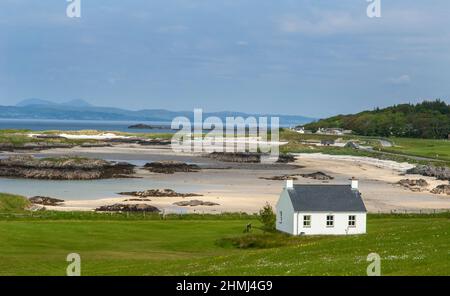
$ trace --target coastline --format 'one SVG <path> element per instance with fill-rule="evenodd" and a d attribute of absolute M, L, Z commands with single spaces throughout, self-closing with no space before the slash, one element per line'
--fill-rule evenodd
<path fill-rule="evenodd" d="M 438 195 L 427 192 L 413 192 L 394 184 L 402 179 L 425 179 L 429 184 L 429 189 L 447 182 L 417 175 L 404 175 L 405 170 L 415 165 L 365 157 L 302 153 L 296 154 L 297 160 L 292 164 L 253 164 L 225 163 L 204 157 L 200 154 L 188 153 L 175 153 L 168 147 L 146 147 L 130 144 L 121 144 L 110 147 L 99 147 L 89 148 L 77 147 L 69 149 L 60 148 L 41 151 L 32 155 L 43 156 L 78 155 L 94 158 L 149 161 L 174 160 L 200 164 L 202 171 L 193 173 L 157 174 L 141 169 L 137 170 L 136 176 L 149 181 L 148 189 L 159 189 L 168 188 L 176 190 L 188 184 L 198 189 L 192 193 L 203 194 L 197 198 L 163 197 L 148 198 L 152 201 L 123 201 L 133 197 L 112 195 L 107 197 L 85 196 L 82 200 L 57 196 L 65 200 L 64 204 L 56 207 L 46 206 L 47 209 L 64 211 L 93 210 L 97 207 L 117 203 L 145 203 L 158 207 L 165 212 L 186 213 L 211 213 L 238 212 L 255 213 L 267 202 L 274 206 L 284 185 L 284 181 L 265 180 L 260 177 L 270 178 L 274 176 L 316 172 L 320 171 L 333 176 L 334 180 L 326 181 L 314 180 L 298 176 L 296 183 L 309 184 L 346 184 L 351 177 L 357 177 L 360 181 L 360 189 L 364 201 L 369 212 L 413 211 L 450 209 L 450 198 L 444 195 Z M 173 203 L 195 199 L 217 203 L 217 206 L 174 206 Z M 4 153 L 9 156 L 15 153 Z"/>

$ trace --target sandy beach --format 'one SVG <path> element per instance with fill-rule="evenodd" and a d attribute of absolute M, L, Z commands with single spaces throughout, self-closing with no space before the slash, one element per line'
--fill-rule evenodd
<path fill-rule="evenodd" d="M 92 210 L 100 206 L 118 203 L 146 203 L 157 207 L 165 212 L 190 212 L 205 213 L 244 212 L 255 213 L 267 202 L 274 207 L 285 182 L 262 179 L 283 175 L 312 173 L 320 171 L 332 176 L 334 180 L 322 181 L 296 176 L 299 180 L 293 181 L 298 184 L 347 184 L 352 176 L 359 179 L 359 185 L 364 201 L 369 212 L 412 211 L 424 211 L 450 209 L 450 200 L 449 196 L 432 194 L 428 192 L 413 192 L 394 183 L 402 179 L 424 179 L 429 183 L 428 190 L 440 184 L 447 184 L 447 182 L 417 175 L 404 175 L 405 171 L 415 165 L 407 163 L 400 163 L 364 157 L 326 155 L 322 154 L 297 154 L 295 163 L 287 164 L 248 164 L 219 162 L 199 154 L 175 153 L 168 147 L 146 147 L 122 144 L 111 147 L 88 148 L 54 149 L 33 153 L 37 156 L 79 155 L 89 157 L 130 161 L 150 162 L 160 160 L 174 160 L 197 164 L 203 169 L 198 172 L 167 174 L 153 173 L 138 167 L 136 176 L 149 181 L 148 189 L 159 189 L 167 188 L 176 190 L 189 185 L 198 194 L 203 195 L 195 198 L 169 197 L 151 197 L 149 202 L 124 201 L 133 197 L 113 195 L 111 197 L 83 196 L 83 199 L 67 198 L 62 206 L 54 207 L 47 207 L 48 209 L 63 210 Z M 186 207 L 174 206 L 173 203 L 193 199 L 215 202 L 218 206 L 204 206 Z M 162 184 L 156 188 L 153 184 Z M 2 188 L 4 192 L 9 188 Z"/>

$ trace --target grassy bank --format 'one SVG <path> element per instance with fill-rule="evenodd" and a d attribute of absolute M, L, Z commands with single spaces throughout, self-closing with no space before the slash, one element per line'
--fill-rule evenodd
<path fill-rule="evenodd" d="M 301 134 L 288 130 L 284 129 L 280 134 L 280 139 L 284 141 L 288 141 L 288 144 L 280 147 L 281 153 L 321 153 L 333 155 L 347 155 L 369 157 L 400 162 L 406 162 L 420 164 L 432 164 L 438 166 L 450 166 L 450 141 L 446 140 L 415 139 L 405 138 L 378 138 L 349 135 L 340 136 L 330 135 Z M 361 144 L 373 147 L 373 151 L 330 146 L 315 146 L 304 141 L 319 141 L 323 139 L 331 139 L 335 140 L 339 138 L 345 141 L 357 141 Z M 393 147 L 381 147 L 379 139 L 387 140 L 392 143 Z"/>
<path fill-rule="evenodd" d="M 81 255 L 81 269 L 83 275 L 364 275 L 367 265 L 366 258 L 369 253 L 376 252 L 381 256 L 381 267 L 383 275 L 450 275 L 448 256 L 448 247 L 450 243 L 450 214 L 418 215 L 368 215 L 368 234 L 356 236 L 330 236 L 290 237 L 280 233 L 266 234 L 257 229 L 260 225 L 255 216 L 237 214 L 219 215 L 190 215 L 181 217 L 171 216 L 164 220 L 154 216 L 112 214 L 114 215 L 90 213 L 76 215 L 68 213 L 38 212 L 31 215 L 23 212 L 23 198 L 2 194 L 0 198 L 0 210 L 0 275 L 64 275 L 68 263 L 65 261 L 67 254 L 74 252 Z M 248 234 L 242 233 L 247 223 L 252 223 L 254 229 Z"/>

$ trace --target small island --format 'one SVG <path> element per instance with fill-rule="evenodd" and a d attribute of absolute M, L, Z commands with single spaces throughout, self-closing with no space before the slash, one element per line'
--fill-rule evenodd
<path fill-rule="evenodd" d="M 139 123 L 141 124 L 137 124 L 128 126 L 128 129 L 169 129 L 170 131 L 171 127 L 167 125 L 157 125 L 145 124 Z"/>

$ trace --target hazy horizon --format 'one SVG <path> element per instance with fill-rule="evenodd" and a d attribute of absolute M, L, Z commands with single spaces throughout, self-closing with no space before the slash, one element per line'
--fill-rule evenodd
<path fill-rule="evenodd" d="M 227 111 L 296 115 L 318 118 L 339 114 L 345 114 L 403 103 L 415 103 L 425 100 L 441 99 L 450 102 L 450 2 L 437 0 L 432 4 L 407 0 L 389 1 L 382 0 L 382 18 L 368 18 L 366 14 L 367 1 L 355 0 L 332 2 L 305 0 L 258 1 L 252 0 L 243 2 L 176 0 L 170 2 L 135 0 L 127 1 L 111 0 L 102 2 L 81 0 L 81 18 L 67 18 L 66 13 L 67 2 L 63 0 L 33 1 L 28 0 L 7 1 L 0 2 L 0 105 L 14 105 L 23 99 L 38 98 L 59 102 L 82 99 L 96 106 L 116 107 L 129 110 L 158 109 L 185 111 L 201 108 L 208 112 Z"/>

